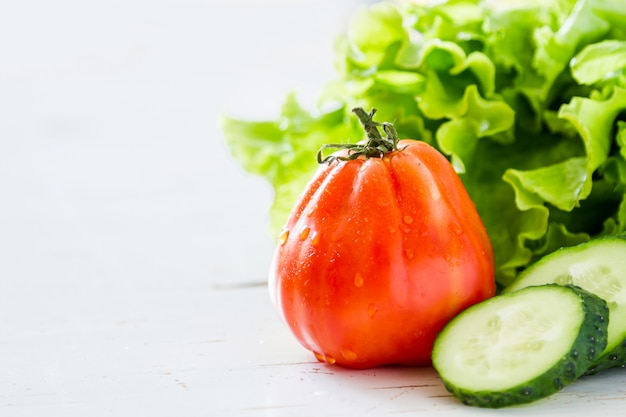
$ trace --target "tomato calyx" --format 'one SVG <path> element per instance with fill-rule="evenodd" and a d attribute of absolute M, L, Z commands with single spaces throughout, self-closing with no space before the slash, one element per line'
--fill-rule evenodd
<path fill-rule="evenodd" d="M 317 160 L 319 164 L 327 163 L 329 165 L 334 162 L 355 160 L 360 157 L 369 158 L 382 158 L 385 154 L 396 151 L 402 151 L 397 146 L 399 141 L 396 130 L 391 123 L 385 122 L 379 123 L 374 121 L 373 118 L 376 112 L 374 107 L 368 114 L 362 107 L 356 107 L 351 110 L 357 116 L 367 135 L 367 142 L 354 144 L 327 144 L 322 146 L 317 153 Z M 348 149 L 347 155 L 341 155 L 333 154 L 323 157 L 323 151 L 328 148 L 341 149 Z M 380 134 L 379 127 L 385 132 L 385 138 Z"/>

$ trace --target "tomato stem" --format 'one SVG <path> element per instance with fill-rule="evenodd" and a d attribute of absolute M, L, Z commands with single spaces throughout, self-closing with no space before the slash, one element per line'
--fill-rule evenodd
<path fill-rule="evenodd" d="M 400 150 L 397 146 L 399 140 L 395 129 L 392 124 L 387 122 L 379 123 L 374 121 L 373 118 L 376 112 L 374 107 L 369 114 L 362 107 L 357 107 L 351 110 L 357 116 L 366 134 L 368 139 L 365 144 L 360 143 L 356 144 L 327 144 L 322 146 L 317 153 L 317 160 L 319 164 L 325 163 L 330 164 L 334 162 L 354 160 L 360 157 L 369 158 L 381 158 L 387 153 Z M 334 154 L 323 157 L 323 150 L 328 148 L 343 149 L 348 149 L 347 155 L 340 155 Z M 381 126 L 386 136 L 382 136 L 379 130 Z"/>
<path fill-rule="evenodd" d="M 370 113 L 366 113 L 364 109 L 360 107 L 358 107 L 351 110 L 356 115 L 364 129 L 366 133 L 370 143 L 374 141 L 379 141 L 383 140 L 383 139 L 378 129 L 379 124 L 372 119 L 377 110 L 373 108 Z"/>

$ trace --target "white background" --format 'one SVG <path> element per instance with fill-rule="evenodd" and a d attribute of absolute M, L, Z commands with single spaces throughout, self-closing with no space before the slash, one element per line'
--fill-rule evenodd
<path fill-rule="evenodd" d="M 0 10 L 0 193 L 2 200 L 0 244 L 2 284 L 36 280 L 39 285 L 52 285 L 58 281 L 82 285 L 108 280 L 114 285 L 152 275 L 155 284 L 166 284 L 183 276 L 199 279 L 258 279 L 263 275 L 268 251 L 266 212 L 272 197 L 266 182 L 243 173 L 227 153 L 217 123 L 220 112 L 245 118 L 274 118 L 286 93 L 295 90 L 309 98 L 333 75 L 332 41 L 342 28 L 355 1 L 291 1 L 135 0 L 115 1 L 73 0 L 47 1 L 27 0 L 5 3 Z"/>

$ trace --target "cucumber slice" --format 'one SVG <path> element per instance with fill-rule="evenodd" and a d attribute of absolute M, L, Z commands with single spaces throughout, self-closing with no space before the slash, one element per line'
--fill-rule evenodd
<path fill-rule="evenodd" d="M 553 394 L 580 377 L 597 358 L 606 345 L 606 331 L 608 323 L 608 308 L 605 301 L 591 293 L 571 285 L 549 284 L 524 288 L 518 291 L 496 296 L 466 309 L 447 324 L 435 341 L 432 360 L 447 390 L 466 404 L 474 406 L 496 408 L 532 402 Z"/>
<path fill-rule="evenodd" d="M 593 293 L 604 299 L 609 307 L 610 315 L 607 347 L 595 364 L 587 371 L 588 375 L 608 368 L 626 365 L 626 239 L 618 236 L 600 238 L 574 246 L 562 248 L 546 256 L 522 272 L 513 283 L 503 290 L 503 294 L 529 286 L 549 283 L 566 284 L 573 284 Z"/>

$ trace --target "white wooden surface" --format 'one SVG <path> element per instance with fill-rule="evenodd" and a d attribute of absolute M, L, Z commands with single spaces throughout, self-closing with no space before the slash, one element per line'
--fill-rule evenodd
<path fill-rule="evenodd" d="M 270 306 L 264 282 L 274 244 L 265 230 L 271 193 L 264 181 L 248 176 L 229 158 L 216 125 L 218 112 L 260 117 L 274 116 L 285 93 L 295 88 L 307 99 L 332 73 L 332 41 L 357 1 L 129 0 L 123 1 L 29 0 L 3 3 L 0 9 L 0 370 L 0 416 L 34 416 L 297 416 L 459 415 L 513 415 L 614 416 L 626 408 L 626 371 L 621 369 L 581 380 L 557 395 L 531 406 L 497 411 L 473 409 L 461 405 L 447 394 L 432 369 L 385 368 L 355 372 L 319 364 L 295 342 Z"/>

